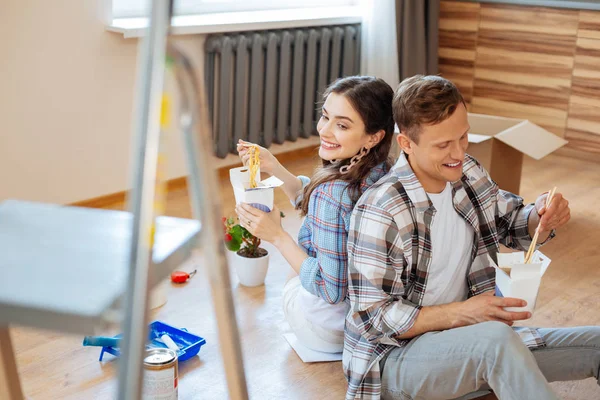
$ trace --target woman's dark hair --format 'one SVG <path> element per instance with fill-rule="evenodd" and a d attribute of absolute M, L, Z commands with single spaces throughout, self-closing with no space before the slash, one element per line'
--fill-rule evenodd
<path fill-rule="evenodd" d="M 349 197 L 354 204 L 362 194 L 361 186 L 374 167 L 385 162 L 386 171 L 391 167 L 392 161 L 389 154 L 394 130 L 394 124 L 392 106 L 394 91 L 384 80 L 368 76 L 351 76 L 336 80 L 327 88 L 323 95 L 323 103 L 331 93 L 344 96 L 360 116 L 365 126 L 366 134 L 373 135 L 382 130 L 386 133 L 381 140 L 370 151 L 367 155 L 346 174 L 340 174 L 340 167 L 349 164 L 350 158 L 333 162 L 322 160 L 322 165 L 317 168 L 309 184 L 305 187 L 302 201 L 297 206 L 303 216 L 307 214 L 310 196 L 314 189 L 321 184 L 330 181 L 340 179 L 348 182 Z"/>

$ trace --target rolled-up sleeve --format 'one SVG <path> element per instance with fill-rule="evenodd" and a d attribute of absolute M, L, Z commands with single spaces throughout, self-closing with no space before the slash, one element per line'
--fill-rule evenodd
<path fill-rule="evenodd" d="M 304 190 L 306 186 L 310 183 L 310 178 L 307 177 L 302 175 L 297 176 L 300 180 L 302 184 L 302 186 L 298 193 L 296 198 L 294 201 L 290 201 L 292 205 L 292 206 L 296 207 L 303 199 Z"/>
<path fill-rule="evenodd" d="M 498 190 L 496 211 L 496 225 L 501 243 L 509 248 L 519 250 L 527 250 L 532 242 L 532 238 L 529 232 L 528 225 L 529 216 L 531 212 L 537 212 L 533 203 L 525 205 L 522 198 L 512 193 L 502 190 Z M 544 244 L 555 236 L 553 231 L 550 236 L 543 242 L 536 245 L 538 247 Z"/>
<path fill-rule="evenodd" d="M 400 278 L 404 268 L 404 259 L 398 227 L 391 215 L 382 207 L 372 204 L 362 204 L 357 206 L 352 214 L 349 233 L 349 287 L 348 292 L 354 324 L 368 341 L 389 344 L 398 344 L 396 337 L 408 331 L 414 324 L 421 307 L 407 300 L 403 284 Z"/>

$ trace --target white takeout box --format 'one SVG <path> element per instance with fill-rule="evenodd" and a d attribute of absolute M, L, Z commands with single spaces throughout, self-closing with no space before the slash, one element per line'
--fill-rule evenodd
<path fill-rule="evenodd" d="M 274 176 L 258 182 L 256 188 L 250 188 L 250 177 L 249 168 L 244 166 L 236 168 L 230 169 L 230 181 L 233 187 L 236 204 L 247 203 L 266 212 L 270 212 L 273 208 L 274 196 L 274 188 L 281 186 L 283 182 Z M 256 176 L 260 180 L 260 168 Z"/>
<path fill-rule="evenodd" d="M 498 253 L 498 267 L 490 257 L 489 260 L 496 270 L 496 296 L 503 297 L 509 297 L 522 299 L 527 302 L 527 306 L 523 307 L 506 307 L 505 310 L 510 311 L 529 311 L 533 314 L 542 277 L 550 264 L 551 260 L 539 251 L 536 251 L 532 257 L 532 262 L 528 264 L 524 264 L 525 252 L 503 253 Z M 511 268 L 509 275 L 499 267 Z"/>

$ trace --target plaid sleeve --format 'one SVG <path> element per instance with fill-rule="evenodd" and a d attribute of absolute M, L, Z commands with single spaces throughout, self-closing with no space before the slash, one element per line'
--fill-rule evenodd
<path fill-rule="evenodd" d="M 322 298 L 328 303 L 335 304 L 345 300 L 347 289 L 347 221 L 350 215 L 342 201 L 345 186 L 335 182 L 328 182 L 316 188 L 311 195 L 305 223 L 309 228 L 310 235 L 301 239 L 301 241 L 310 241 L 310 243 L 300 243 L 304 248 L 309 246 L 314 250 L 315 257 L 309 257 L 302 263 L 300 273 L 300 280 L 304 288 L 311 293 Z"/>
<path fill-rule="evenodd" d="M 305 187 L 310 183 L 310 178 L 307 177 L 302 175 L 297 176 L 300 180 L 302 184 L 302 186 L 298 193 L 297 197 L 294 201 L 290 201 L 291 205 L 295 207 L 303 200 L 303 196 Z"/>
<path fill-rule="evenodd" d="M 522 198 L 512 193 L 502 190 L 498 190 L 496 198 L 497 202 L 496 207 L 496 225 L 501 243 L 510 248 L 515 249 L 526 250 L 531 242 L 531 238 L 528 229 L 528 220 L 530 212 L 535 209 L 533 204 L 524 205 Z"/>
<path fill-rule="evenodd" d="M 404 258 L 401 246 L 400 230 L 391 215 L 382 207 L 372 204 L 361 204 L 355 208 L 351 218 L 349 236 L 349 274 L 350 278 L 348 292 L 351 305 L 351 317 L 355 326 L 368 341 L 397 345 L 401 342 L 396 337 L 408 331 L 414 324 L 421 307 L 407 300 L 405 290 L 400 277 L 404 269 Z"/>
<path fill-rule="evenodd" d="M 534 204 L 530 204 L 524 205 L 521 197 L 503 190 L 499 190 L 497 195 L 496 222 L 500 242 L 509 248 L 526 251 L 529 247 L 532 241 L 528 228 L 528 220 L 531 212 L 536 212 Z M 555 236 L 553 232 L 544 242 L 537 245 L 537 248 Z"/>
<path fill-rule="evenodd" d="M 531 212 L 537 212 L 533 203 L 524 205 L 521 197 L 506 191 L 499 190 L 497 197 L 497 204 L 496 223 L 501 243 L 510 248 L 520 250 L 527 251 L 532 241 L 528 228 L 528 220 Z M 546 240 L 536 245 L 536 249 L 556 236 L 553 230 Z"/>

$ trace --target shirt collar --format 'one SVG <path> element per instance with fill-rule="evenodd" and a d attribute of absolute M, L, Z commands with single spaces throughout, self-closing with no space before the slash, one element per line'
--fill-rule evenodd
<path fill-rule="evenodd" d="M 418 179 L 409 163 L 405 153 L 401 152 L 399 157 L 392 170 L 404 188 L 409 198 L 413 204 L 417 212 L 423 213 L 433 206 L 426 192 Z M 464 172 L 461 180 L 452 183 L 453 189 L 453 201 L 455 209 L 472 225 L 477 233 L 479 230 L 479 222 L 473 205 L 465 189 L 464 185 L 470 185 L 469 181 L 473 181 L 476 177 L 469 173 Z M 470 162 L 466 157 L 464 162 Z"/>
<path fill-rule="evenodd" d="M 409 163 L 405 153 L 401 152 L 397 161 L 392 170 L 404 188 L 407 194 L 418 213 L 422 213 L 429 209 L 432 205 L 430 200 L 420 182 L 414 173 Z"/>

